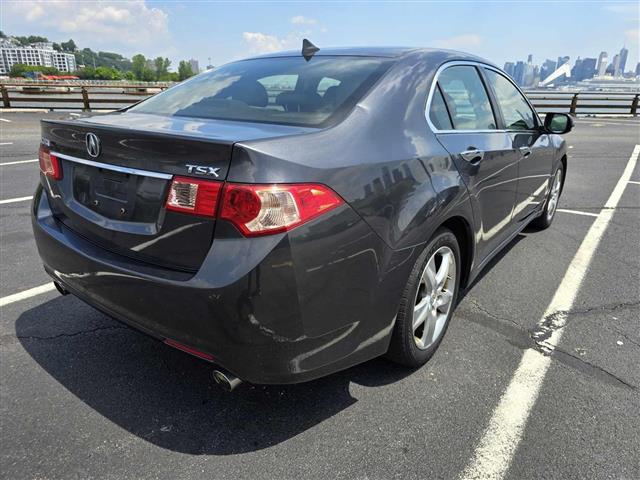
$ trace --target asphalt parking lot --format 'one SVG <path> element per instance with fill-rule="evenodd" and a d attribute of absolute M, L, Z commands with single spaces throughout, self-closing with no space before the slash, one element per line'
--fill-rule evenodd
<path fill-rule="evenodd" d="M 288 386 L 243 386 L 229 395 L 212 383 L 210 366 L 119 324 L 71 296 L 61 297 L 53 289 L 34 295 L 21 293 L 50 282 L 40 263 L 31 232 L 28 200 L 38 179 L 37 151 L 39 139 L 38 113 L 2 113 L 0 125 L 0 475 L 6 479 L 101 478 L 357 478 L 366 479 L 487 477 L 502 462 L 504 478 L 597 478 L 640 479 L 640 166 L 629 171 L 634 150 L 640 143 L 640 121 L 620 118 L 579 119 L 573 132 L 566 137 L 569 148 L 568 175 L 554 225 L 545 231 L 524 230 L 488 268 L 462 299 L 440 349 L 425 367 L 411 372 L 379 359 L 310 383 Z M 612 214 L 600 233 L 582 282 L 568 275 L 594 223 Z M 518 390 L 519 402 L 505 404 L 524 359 L 549 362 L 524 379 L 539 377 L 534 389 Z M 546 351 L 537 334 L 561 316 L 562 337 Z M 571 309 L 551 312 L 558 291 L 569 288 L 576 283 Z M 614 206 L 608 202 L 615 189 L 621 196 Z"/>

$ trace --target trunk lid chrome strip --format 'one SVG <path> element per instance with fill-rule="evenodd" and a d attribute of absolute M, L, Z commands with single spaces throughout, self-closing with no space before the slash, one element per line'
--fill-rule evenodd
<path fill-rule="evenodd" d="M 51 154 L 60 158 L 73 162 L 119 172 L 136 175 L 162 179 L 168 180 L 172 179 L 173 175 L 169 174 L 155 172 L 133 168 L 103 163 L 76 157 L 53 151 L 50 151 Z"/>

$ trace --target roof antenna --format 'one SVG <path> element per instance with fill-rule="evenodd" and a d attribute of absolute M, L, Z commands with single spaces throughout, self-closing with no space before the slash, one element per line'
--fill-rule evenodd
<path fill-rule="evenodd" d="M 312 58 L 314 54 L 318 52 L 320 49 L 313 44 L 307 39 L 303 39 L 302 49 L 301 53 L 304 58 L 307 62 Z"/>

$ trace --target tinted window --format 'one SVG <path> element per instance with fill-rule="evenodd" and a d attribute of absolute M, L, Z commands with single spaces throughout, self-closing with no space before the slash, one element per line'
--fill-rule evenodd
<path fill-rule="evenodd" d="M 445 103 L 439 88 L 436 88 L 432 97 L 429 115 L 432 123 L 438 130 L 449 130 L 453 128 L 451 122 Z"/>
<path fill-rule="evenodd" d="M 438 79 L 438 84 L 446 101 L 454 128 L 461 130 L 477 130 L 496 129 L 496 125 L 487 93 L 475 67 L 466 65 L 449 67 L 441 73 Z"/>
<path fill-rule="evenodd" d="M 301 56 L 255 59 L 231 63 L 204 73 L 165 91 L 131 108 L 131 111 L 171 116 L 191 117 L 316 126 L 324 125 L 350 110 L 368 89 L 384 72 L 390 64 L 389 60 L 370 57 L 315 57 L 308 62 Z"/>
<path fill-rule="evenodd" d="M 526 130 L 532 129 L 536 126 L 534 113 L 522 95 L 513 84 L 500 74 L 492 70 L 484 69 L 489 83 L 495 92 L 497 100 L 503 115 L 507 129 Z"/>

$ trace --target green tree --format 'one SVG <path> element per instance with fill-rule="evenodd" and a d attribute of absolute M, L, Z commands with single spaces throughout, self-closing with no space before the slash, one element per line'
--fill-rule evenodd
<path fill-rule="evenodd" d="M 45 43 L 49 40 L 45 37 L 40 36 L 36 36 L 30 35 L 32 36 L 19 36 L 15 37 L 18 42 L 19 43 L 24 46 L 27 45 L 34 43 Z"/>
<path fill-rule="evenodd" d="M 14 64 L 10 70 L 10 77 L 19 77 L 23 76 L 27 73 L 32 72 L 39 72 L 45 75 L 56 75 L 61 74 L 59 70 L 53 67 L 38 66 L 21 64 Z"/>
<path fill-rule="evenodd" d="M 194 73 L 189 62 L 183 60 L 179 62 L 178 72 L 178 76 L 180 82 L 194 75 Z"/>
<path fill-rule="evenodd" d="M 171 62 L 168 58 L 157 57 L 154 61 L 154 64 L 156 72 L 156 80 L 160 81 L 164 80 L 168 80 L 169 74 L 168 70 L 170 66 Z"/>
<path fill-rule="evenodd" d="M 131 70 L 137 80 L 142 80 L 143 78 L 144 71 L 146 67 L 146 58 L 141 54 L 137 54 L 132 57 L 132 63 Z"/>
<path fill-rule="evenodd" d="M 62 51 L 60 44 L 54 42 L 52 45 L 52 48 L 55 50 L 59 52 Z"/>
<path fill-rule="evenodd" d="M 140 79 L 146 82 L 152 82 L 156 80 L 156 72 L 150 68 L 145 66 L 143 70 L 142 75 Z"/>
<path fill-rule="evenodd" d="M 71 38 L 70 40 L 66 42 L 62 42 L 60 45 L 63 51 L 68 52 L 74 52 L 78 49 L 75 43 Z"/>

